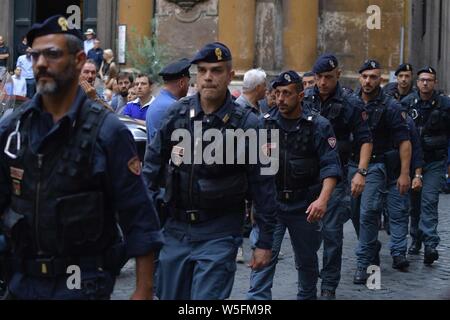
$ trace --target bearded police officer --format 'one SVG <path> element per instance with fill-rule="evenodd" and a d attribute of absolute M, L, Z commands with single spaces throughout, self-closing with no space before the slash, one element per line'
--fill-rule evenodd
<path fill-rule="evenodd" d="M 337 144 L 344 173 L 344 178 L 337 186 L 328 204 L 327 212 L 323 220 L 324 225 L 322 230 L 324 251 L 323 256 L 323 267 L 321 271 L 322 286 L 322 299 L 333 299 L 340 280 L 342 257 L 343 235 L 343 226 L 350 216 L 350 194 L 357 199 L 364 190 L 366 176 L 372 149 L 372 140 L 363 103 L 356 95 L 343 90 L 339 82 L 341 72 L 337 58 L 333 55 L 325 54 L 318 59 L 313 68 L 316 78 L 316 85 L 310 90 L 306 91 L 306 96 L 303 103 L 304 108 L 323 116 L 331 122 L 337 139 Z M 351 181 L 351 190 L 346 178 L 348 164 L 351 159 L 354 167 L 358 169 L 356 174 L 350 177 Z M 359 220 L 354 218 L 355 229 L 359 231 Z"/>
<path fill-rule="evenodd" d="M 297 298 L 303 300 L 317 298 L 317 284 L 319 273 L 317 252 L 320 246 L 321 240 L 320 222 L 325 214 L 329 200 L 337 182 L 341 179 L 341 167 L 337 147 L 337 142 L 330 122 L 319 115 L 314 115 L 304 111 L 301 105 L 303 97 L 303 85 L 301 79 L 295 71 L 288 71 L 281 74 L 273 84 L 277 91 L 277 105 L 278 109 L 264 116 L 263 123 L 264 128 L 271 130 L 279 130 L 280 140 L 279 147 L 274 143 L 269 143 L 265 149 L 273 153 L 272 149 L 279 148 L 280 159 L 279 160 L 280 168 L 276 177 L 278 196 L 280 207 L 279 221 L 288 229 L 298 265 L 298 275 L 299 289 Z M 251 297 L 261 284 L 263 269 L 252 272 L 249 296 Z M 271 263 L 267 268 L 271 268 L 273 274 L 277 261 L 278 252 L 274 252 Z"/>
<path fill-rule="evenodd" d="M 415 89 L 413 83 L 413 69 L 412 65 L 408 63 L 404 63 L 399 66 L 395 72 L 395 75 L 397 79 L 397 82 L 392 82 L 387 84 L 383 89 L 384 93 L 390 96 L 399 101 L 400 101 L 404 98 L 410 94 L 414 92 Z"/>
<path fill-rule="evenodd" d="M 36 77 L 38 93 L 32 100 L 19 108 L 0 128 L 0 211 L 8 239 L 10 256 L 9 263 L 9 289 L 15 299 L 108 299 L 112 293 L 116 275 L 123 261 L 131 257 L 136 257 L 137 275 L 137 286 L 133 299 L 152 299 L 153 251 L 160 247 L 162 238 L 158 219 L 140 173 L 141 169 L 132 135 L 124 125 L 111 113 L 89 99 L 78 84 L 81 69 L 86 60 L 81 35 L 78 30 L 70 29 L 65 18 L 61 16 L 53 16 L 43 23 L 34 25 L 27 35 L 28 43 L 32 48 L 33 70 Z M 82 284 L 69 287 L 70 270 L 76 270 L 74 276 L 80 279 Z"/>
<path fill-rule="evenodd" d="M 387 192 L 387 205 L 389 212 L 391 236 L 390 248 L 393 259 L 393 268 L 405 269 L 410 263 L 406 260 L 409 199 L 407 195 L 411 184 L 410 176 L 411 144 L 406 118 L 406 113 L 401 111 L 401 105 L 393 99 L 382 92 L 380 85 L 382 80 L 380 64 L 374 60 L 366 60 L 359 71 L 361 88 L 359 94 L 365 104 L 373 140 L 373 151 L 366 179 L 366 186 L 360 198 L 351 200 L 358 203 L 353 207 L 360 211 L 360 225 L 359 242 L 357 250 L 357 268 L 354 278 L 354 284 L 365 284 L 368 277 L 367 268 L 372 264 L 379 264 L 378 254 L 381 247 L 378 241 L 378 220 L 381 214 L 383 203 L 383 193 Z M 350 174 L 356 172 L 356 168 L 349 167 Z"/>
<path fill-rule="evenodd" d="M 160 253 L 157 285 L 159 298 L 166 300 L 183 299 L 206 300 L 227 299 L 231 294 L 236 266 L 237 251 L 242 242 L 245 200 L 251 197 L 255 206 L 255 220 L 259 227 L 260 233 L 250 265 L 254 269 L 258 269 L 270 262 L 274 223 L 277 206 L 274 176 L 262 175 L 261 166 L 244 161 L 238 163 L 238 154 L 249 154 L 249 143 L 244 143 L 232 154 L 234 148 L 228 145 L 222 152 L 223 144 L 213 141 L 226 161 L 207 161 L 201 157 L 214 145 L 206 136 L 214 132 L 227 141 L 235 129 L 252 130 L 258 128 L 258 118 L 251 111 L 234 103 L 228 88 L 233 76 L 231 51 L 223 44 L 216 42 L 205 45 L 193 58 L 192 63 L 197 65 L 198 73 L 197 78 L 198 94 L 181 100 L 171 107 L 163 124 L 148 147 L 145 159 L 144 174 L 151 191 L 156 198 L 161 185 L 165 186 L 164 202 L 168 215 L 164 228 L 166 242 Z"/>
<path fill-rule="evenodd" d="M 423 242 L 425 246 L 424 263 L 430 265 L 439 258 L 437 247 L 440 241 L 437 231 L 438 221 L 438 211 L 439 193 L 445 178 L 445 170 L 447 163 L 447 152 L 450 130 L 450 99 L 444 95 L 439 95 L 435 89 L 437 82 L 437 74 L 435 68 L 427 67 L 419 70 L 417 82 L 418 92 L 412 93 L 401 102 L 407 109 L 409 114 L 414 120 L 420 136 L 424 155 L 424 161 L 423 176 L 418 177 L 423 180 L 422 193 L 417 194 L 418 201 L 414 201 L 411 230 L 418 230 L 413 232 L 413 242 L 409 254 L 418 254 Z"/>

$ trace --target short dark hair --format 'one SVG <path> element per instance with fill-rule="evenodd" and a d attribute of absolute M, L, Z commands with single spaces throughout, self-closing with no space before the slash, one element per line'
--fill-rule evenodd
<path fill-rule="evenodd" d="M 96 62 L 92 59 L 87 59 L 85 63 L 86 64 L 91 64 L 97 67 Z"/>
<path fill-rule="evenodd" d="M 117 77 L 117 81 L 124 79 L 126 79 L 127 78 L 130 82 L 131 83 L 135 82 L 134 81 L 133 75 L 131 73 L 125 72 L 120 72 Z"/>
<path fill-rule="evenodd" d="M 139 78 L 143 78 L 143 77 L 147 78 L 150 85 L 152 85 L 154 83 L 151 77 L 150 76 L 150 75 L 143 73 L 141 73 L 137 75 L 136 78 L 136 79 Z"/>
<path fill-rule="evenodd" d="M 300 93 L 304 91 L 303 80 L 303 78 L 301 78 L 300 81 L 301 82 L 295 83 L 296 91 L 298 93 Z"/>
<path fill-rule="evenodd" d="M 65 35 L 67 46 L 69 53 L 74 54 L 84 50 L 84 46 L 83 41 L 82 41 L 77 37 L 71 34 L 65 34 Z"/>

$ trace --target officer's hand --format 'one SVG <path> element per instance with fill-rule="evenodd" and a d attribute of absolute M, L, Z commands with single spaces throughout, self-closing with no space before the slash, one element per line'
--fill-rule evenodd
<path fill-rule="evenodd" d="M 130 300 L 137 300 L 135 301 L 144 300 L 153 300 L 153 290 L 142 291 L 136 290 L 132 296 L 131 296 Z"/>
<path fill-rule="evenodd" d="M 356 174 L 352 180 L 351 187 L 351 191 L 352 197 L 357 198 L 361 195 L 364 190 L 365 186 L 365 177 L 364 177 L 360 174 Z"/>
<path fill-rule="evenodd" d="M 422 180 L 419 178 L 414 178 L 412 182 L 412 189 L 413 191 L 418 192 L 422 189 L 423 183 L 422 185 Z"/>
<path fill-rule="evenodd" d="M 405 195 L 409 191 L 411 184 L 411 179 L 409 175 L 401 174 L 397 182 L 397 186 L 399 191 L 401 195 Z"/>
<path fill-rule="evenodd" d="M 272 257 L 272 250 L 271 250 L 256 248 L 257 249 L 253 250 L 253 254 L 249 264 L 247 265 L 253 270 L 259 270 L 263 268 L 269 264 Z"/>
<path fill-rule="evenodd" d="M 95 100 L 97 96 L 97 93 L 94 87 L 90 85 L 86 80 L 80 82 L 80 85 L 85 92 L 89 99 L 90 98 L 91 100 Z"/>
<path fill-rule="evenodd" d="M 313 223 L 321 220 L 324 216 L 326 212 L 327 208 L 327 202 L 322 200 L 319 198 L 314 202 L 310 205 L 306 212 L 308 215 L 307 220 L 309 223 Z"/>

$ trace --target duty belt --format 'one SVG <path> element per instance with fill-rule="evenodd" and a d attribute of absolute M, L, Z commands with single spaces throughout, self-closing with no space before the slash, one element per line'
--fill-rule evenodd
<path fill-rule="evenodd" d="M 83 270 L 99 270 L 105 268 L 105 260 L 103 256 L 95 256 L 93 257 L 58 258 L 54 257 L 30 259 L 23 259 L 15 258 L 12 260 L 13 268 L 13 272 L 20 272 L 26 275 L 34 277 L 52 278 L 64 275 L 67 275 L 68 267 L 71 266 L 76 266 Z"/>
<path fill-rule="evenodd" d="M 216 209 L 206 210 L 190 210 L 175 208 L 170 209 L 171 215 L 175 220 L 191 224 L 197 224 L 212 220 L 221 216 L 232 215 L 237 215 L 235 214 L 244 215 L 244 208 L 229 208 L 225 211 Z"/>

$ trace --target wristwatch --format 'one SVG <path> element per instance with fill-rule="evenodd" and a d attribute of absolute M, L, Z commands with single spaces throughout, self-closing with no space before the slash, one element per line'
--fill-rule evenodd
<path fill-rule="evenodd" d="M 421 179 L 419 180 L 423 180 L 423 175 L 416 174 L 415 177 L 416 178 Z"/>
<path fill-rule="evenodd" d="M 364 177 L 366 177 L 368 175 L 368 171 L 367 169 L 359 168 L 357 172 L 358 173 Z"/>

